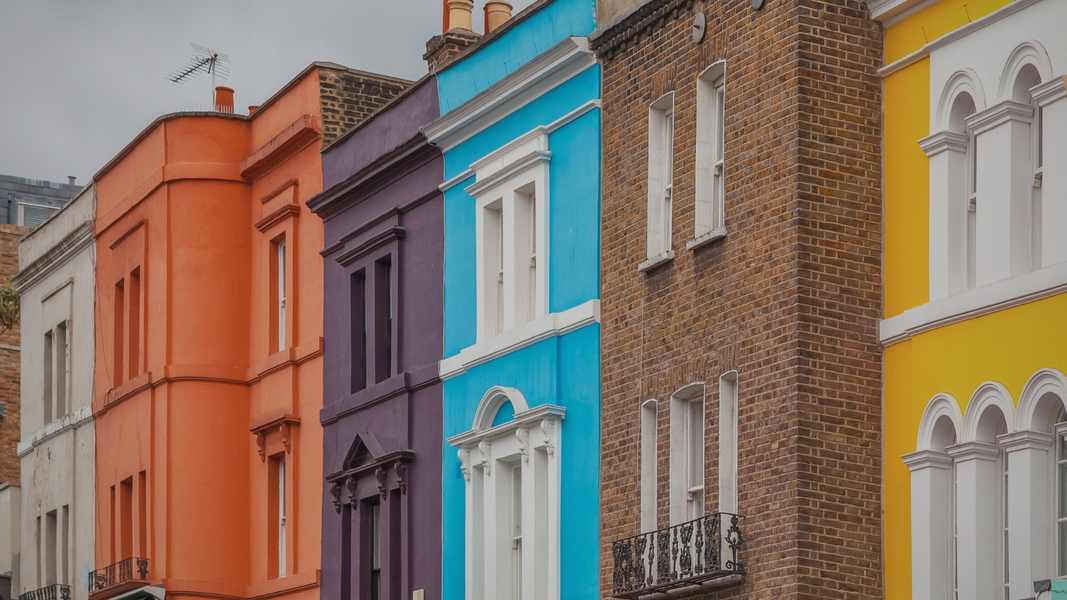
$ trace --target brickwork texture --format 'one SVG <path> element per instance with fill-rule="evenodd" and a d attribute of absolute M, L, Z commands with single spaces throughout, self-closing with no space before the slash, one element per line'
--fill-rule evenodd
<path fill-rule="evenodd" d="M 716 512 L 718 471 L 718 377 L 731 370 L 738 371 L 739 512 L 743 515 L 745 580 L 696 598 L 883 598 L 881 554 L 881 350 L 876 337 L 881 298 L 880 58 L 883 34 L 859 0 L 769 0 L 764 10 L 754 11 L 750 1 L 655 0 L 642 9 L 650 16 L 624 21 L 592 39 L 603 66 L 602 407 L 601 596 L 612 596 L 612 541 L 640 533 L 640 406 L 646 399 L 658 399 L 658 526 L 668 527 L 670 394 L 691 382 L 706 381 L 706 512 Z M 697 76 L 718 60 L 726 60 L 725 175 L 726 238 L 690 251 L 685 247 L 694 234 L 694 191 Z M 670 90 L 675 93 L 673 261 L 646 273 L 637 268 L 646 255 L 648 107 Z M 708 16 L 707 37 L 698 45 L 691 36 L 694 13 L 701 10 Z"/>
<path fill-rule="evenodd" d="M 365 119 L 406 88 L 411 82 L 400 79 L 348 69 L 319 67 L 322 132 L 322 146 L 326 147 L 349 129 Z"/>
<path fill-rule="evenodd" d="M 20 354 L 19 349 L 20 339 L 17 327 L 0 335 L 0 401 L 6 404 L 3 417 L 0 421 L 0 483 L 9 482 L 18 485 L 20 480 L 19 460 L 17 454 L 17 447 L 20 437 Z M 0 224 L 0 286 L 7 284 L 18 271 L 18 243 L 31 229 L 12 225 Z"/>

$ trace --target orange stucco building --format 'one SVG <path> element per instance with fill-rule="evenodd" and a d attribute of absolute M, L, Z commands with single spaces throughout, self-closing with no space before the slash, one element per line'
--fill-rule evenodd
<path fill-rule="evenodd" d="M 93 411 L 97 422 L 96 571 L 90 577 L 91 596 L 100 599 L 139 589 L 138 595 L 209 598 L 318 598 L 322 500 L 322 435 L 317 416 L 322 404 L 322 223 L 304 204 L 322 188 L 320 147 L 398 93 L 408 82 L 316 62 L 248 117 L 227 112 L 179 113 L 158 118 L 96 175 L 98 211 L 95 226 L 97 265 L 96 359 Z"/>

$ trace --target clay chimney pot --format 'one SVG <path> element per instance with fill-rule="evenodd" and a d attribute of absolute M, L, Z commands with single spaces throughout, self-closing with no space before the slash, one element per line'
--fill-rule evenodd
<path fill-rule="evenodd" d="M 448 0 L 449 14 L 449 29 L 458 29 L 473 30 L 472 16 L 474 5 L 473 0 Z"/>
<path fill-rule="evenodd" d="M 486 33 L 492 32 L 509 20 L 512 15 L 512 6 L 509 2 L 502 0 L 487 0 L 485 5 L 486 13 Z"/>
<path fill-rule="evenodd" d="M 217 86 L 215 96 L 215 108 L 217 112 L 234 114 L 234 90 L 231 88 L 223 86 Z"/>

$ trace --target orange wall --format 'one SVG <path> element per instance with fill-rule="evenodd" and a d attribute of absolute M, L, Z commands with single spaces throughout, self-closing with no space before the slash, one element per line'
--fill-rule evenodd
<path fill-rule="evenodd" d="M 111 487 L 133 477 L 133 555 L 151 559 L 150 579 L 165 586 L 170 596 L 215 594 L 252 598 L 263 594 L 317 597 L 321 512 L 321 409 L 322 225 L 303 204 L 321 189 L 320 141 L 305 128 L 304 144 L 249 171 L 250 157 L 307 115 L 318 115 L 318 73 L 314 69 L 252 117 L 195 114 L 175 115 L 157 121 L 98 176 L 96 369 L 94 407 L 97 418 L 97 565 L 104 566 L 127 556 L 121 544 L 122 518 L 112 519 Z M 263 424 L 265 452 L 285 454 L 287 477 L 287 578 L 268 580 L 270 533 L 276 528 L 268 511 L 268 462 L 261 459 L 254 430 Z M 123 296 L 130 298 L 132 267 L 139 267 L 142 302 L 136 312 L 121 311 L 125 364 L 129 363 L 131 314 L 139 315 L 139 375 L 115 381 L 116 281 L 124 280 Z M 284 232 L 287 242 L 287 348 L 279 353 L 268 342 L 275 309 L 271 305 L 271 239 Z M 144 548 L 141 539 L 138 473 L 146 474 Z M 296 183 L 266 203 L 260 201 L 287 182 Z M 282 420 L 289 424 L 289 448 L 283 442 Z"/>

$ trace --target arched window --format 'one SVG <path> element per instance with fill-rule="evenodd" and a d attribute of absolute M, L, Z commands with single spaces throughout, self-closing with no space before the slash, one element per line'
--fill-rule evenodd
<path fill-rule="evenodd" d="M 553 600 L 559 596 L 559 554 L 560 426 L 566 412 L 563 407 L 545 404 L 530 408 L 524 396 L 514 388 L 494 387 L 485 394 L 480 402 L 470 431 L 449 438 L 448 442 L 457 449 L 462 473 L 466 483 L 465 538 L 466 588 L 473 600 Z"/>
<path fill-rule="evenodd" d="M 943 93 L 935 118 L 936 132 L 918 142 L 929 158 L 930 172 L 929 256 L 930 278 L 930 299 L 934 300 L 963 292 L 974 287 L 976 271 L 976 206 L 977 190 L 975 141 L 967 120 L 984 106 L 984 96 L 977 76 L 969 70 L 962 70 L 951 77 Z"/>
<path fill-rule="evenodd" d="M 678 390 L 671 396 L 670 417 L 670 525 L 675 525 L 702 517 L 705 513 L 705 471 L 704 467 L 705 447 L 705 384 L 701 382 L 688 385 Z"/>
<path fill-rule="evenodd" d="M 929 402 L 920 423 L 917 445 L 917 451 L 902 457 L 911 472 L 911 504 L 913 597 L 917 600 L 949 600 L 954 598 L 955 580 L 954 557 L 955 522 L 954 509 L 955 503 L 946 500 L 953 498 L 954 481 L 952 461 L 946 450 L 958 441 L 963 419 L 958 403 L 950 394 L 939 394 Z"/>
<path fill-rule="evenodd" d="M 1003 450 L 997 442 L 1000 437 L 1014 429 L 1014 406 L 1009 392 L 999 383 L 988 382 L 979 387 L 969 401 L 963 426 L 963 442 L 947 449 L 956 470 L 956 504 L 958 597 L 977 600 L 993 600 L 1003 597 L 1009 578 L 1005 576 L 1008 555 L 1005 533 L 1005 463 Z"/>

